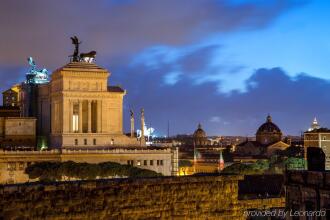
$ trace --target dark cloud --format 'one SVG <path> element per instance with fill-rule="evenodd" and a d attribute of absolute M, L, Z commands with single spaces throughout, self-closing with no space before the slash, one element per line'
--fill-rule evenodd
<path fill-rule="evenodd" d="M 321 122 L 329 120 L 329 106 L 323 105 L 329 101 L 326 93 L 330 87 L 329 82 L 302 74 L 292 79 L 279 68 L 271 69 L 259 69 L 246 82 L 247 92 L 233 91 L 229 94 L 218 93 L 218 89 L 223 81 L 206 80 L 199 84 L 192 80 L 191 75 L 214 76 L 220 71 L 210 68 L 209 62 L 214 51 L 219 49 L 219 45 L 205 47 L 190 51 L 171 62 L 162 61 L 165 50 L 155 58 L 158 68 L 153 68 L 142 62 L 133 65 L 132 62 L 141 51 L 161 45 L 174 48 L 187 47 L 198 44 L 202 39 L 214 33 L 222 33 L 263 28 L 287 10 L 300 5 L 302 1 L 274 1 L 256 4 L 252 3 L 233 4 L 229 1 L 200 0 L 174 0 L 158 1 L 154 0 L 98 1 L 98 2 L 83 0 L 77 1 L 73 0 L 45 1 L 41 0 L 25 1 L 2 1 L 0 9 L 0 25 L 1 29 L 0 42 L 0 88 L 3 90 L 15 83 L 23 80 L 24 74 L 28 66 L 24 67 L 27 55 L 35 57 L 39 69 L 45 67 L 53 69 L 65 64 L 72 52 L 69 37 L 75 34 L 82 38 L 82 51 L 98 50 L 97 63 L 108 68 L 112 73 L 110 84 L 122 84 L 128 91 L 125 103 L 125 124 L 128 125 L 128 108 L 132 108 L 136 111 L 144 106 L 148 125 L 154 127 L 161 133 L 166 133 L 167 121 L 170 120 L 171 133 L 193 132 L 198 122 L 202 122 L 208 134 L 253 134 L 259 124 L 263 122 L 267 113 L 271 113 L 274 119 L 284 132 L 296 134 L 307 125 L 314 115 L 320 116 Z M 177 69 L 183 73 L 178 81 L 170 85 L 164 83 L 164 78 Z M 218 66 L 233 74 L 242 71 L 242 65 Z M 150 61 L 147 56 L 144 62 Z"/>
<path fill-rule="evenodd" d="M 219 49 L 219 46 L 215 45 L 211 45 L 203 48 L 202 49 L 193 51 L 193 52 L 188 54 L 178 61 L 179 62 L 183 72 L 187 74 L 199 74 L 203 72 L 205 72 L 205 68 L 210 61 L 211 56 L 212 58 L 213 52 L 218 49 Z"/>
<path fill-rule="evenodd" d="M 46 1 L 42 0 L 24 1 L 13 0 L 1 2 L 0 11 L 0 25 L 1 29 L 0 42 L 0 65 L 21 65 L 28 56 L 33 56 L 41 63 L 52 69 L 64 63 L 68 60 L 67 56 L 72 52 L 69 37 L 76 33 L 83 41 L 82 48 L 86 51 L 94 49 L 103 55 L 98 59 L 102 63 L 107 63 L 113 59 L 120 61 L 124 57 L 129 56 L 138 51 L 155 44 L 177 45 L 193 42 L 214 32 L 225 32 L 243 29 L 250 29 L 261 28 L 270 23 L 277 17 L 287 10 L 298 5 L 297 1 L 274 1 L 270 3 L 255 3 L 233 4 L 229 1 L 197 0 L 174 0 L 158 1 L 152 0 L 130 1 L 108 1 L 70 0 Z"/>
<path fill-rule="evenodd" d="M 205 129 L 209 134 L 242 135 L 253 135 L 260 124 L 264 122 L 268 112 L 272 115 L 274 120 L 285 134 L 292 134 L 297 135 L 303 130 L 307 129 L 314 116 L 318 116 L 323 126 L 330 126 L 330 105 L 325 104 L 330 102 L 330 97 L 326 95 L 330 87 L 330 82 L 303 74 L 293 78 L 289 77 L 284 71 L 279 68 L 271 69 L 258 69 L 249 79 L 246 83 L 254 83 L 254 87 L 248 86 L 247 92 L 233 92 L 229 95 L 216 92 L 217 85 L 213 83 L 206 83 L 198 85 L 193 84 L 191 80 L 185 76 L 179 82 L 172 86 L 163 84 L 160 75 L 145 71 L 137 72 L 125 69 L 125 73 L 118 69 L 113 69 L 112 82 L 121 81 L 127 90 L 125 124 L 128 125 L 128 107 L 133 108 L 136 112 L 143 106 L 146 111 L 146 119 L 148 124 L 154 127 L 161 133 L 166 134 L 167 123 L 170 119 L 171 133 L 192 133 L 198 122 L 203 123 Z"/>

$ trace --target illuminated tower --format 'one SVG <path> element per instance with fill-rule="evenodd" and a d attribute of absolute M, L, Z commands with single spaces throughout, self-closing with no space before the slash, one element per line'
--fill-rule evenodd
<path fill-rule="evenodd" d="M 320 127 L 316 118 L 317 117 L 315 117 L 312 123 L 310 128 L 307 130 L 310 131 L 315 130 L 320 128 Z"/>

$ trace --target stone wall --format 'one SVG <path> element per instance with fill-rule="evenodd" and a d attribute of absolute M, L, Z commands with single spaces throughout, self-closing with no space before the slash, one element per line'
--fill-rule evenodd
<path fill-rule="evenodd" d="M 0 146 L 3 148 L 28 146 L 33 148 L 36 144 L 36 119 L 31 117 L 1 117 L 0 120 Z"/>
<path fill-rule="evenodd" d="M 243 215 L 245 210 L 284 207 L 284 198 L 275 198 L 248 200 L 238 200 L 238 181 L 244 178 L 241 176 L 202 176 L 198 177 L 169 177 L 142 179 L 127 179 L 61 182 L 46 184 L 37 183 L 21 185 L 0 185 L 0 206 L 3 210 L 0 215 L 0 219 L 105 219 L 218 219 L 246 219 Z"/>
<path fill-rule="evenodd" d="M 330 215 L 330 171 L 323 172 L 309 171 L 288 171 L 286 174 L 286 206 L 289 210 L 296 211 L 312 211 L 327 210 L 327 218 L 321 218 L 324 219 L 328 219 Z"/>

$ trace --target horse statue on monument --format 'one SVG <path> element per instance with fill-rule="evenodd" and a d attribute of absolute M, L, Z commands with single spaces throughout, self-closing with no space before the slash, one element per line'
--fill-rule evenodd
<path fill-rule="evenodd" d="M 79 45 L 83 42 L 79 41 L 79 40 L 77 36 L 73 36 L 75 37 L 71 37 L 72 44 L 76 46 L 75 47 L 73 55 L 70 55 L 71 59 L 70 61 L 73 62 L 85 62 L 92 63 L 94 60 L 96 56 L 96 51 L 91 51 L 88 53 L 80 53 L 79 55 Z"/>

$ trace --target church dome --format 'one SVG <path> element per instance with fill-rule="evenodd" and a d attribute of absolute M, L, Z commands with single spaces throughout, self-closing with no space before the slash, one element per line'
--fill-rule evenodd
<path fill-rule="evenodd" d="M 268 115 L 267 118 L 266 122 L 259 127 L 257 131 L 257 134 L 263 132 L 281 132 L 281 131 L 277 125 L 272 122 L 272 119 L 270 115 Z"/>
<path fill-rule="evenodd" d="M 282 133 L 278 126 L 274 123 L 273 124 L 272 119 L 270 115 L 268 115 L 265 123 L 261 125 L 258 129 L 256 135 L 256 141 L 262 144 L 268 144 L 276 142 L 281 140 L 282 136 Z"/>
<path fill-rule="evenodd" d="M 198 124 L 198 127 L 195 131 L 193 135 L 194 138 L 204 138 L 206 137 L 206 133 L 205 132 L 202 128 L 201 124 Z"/>
<path fill-rule="evenodd" d="M 206 133 L 202 128 L 201 124 L 198 124 L 198 128 L 195 131 L 193 135 L 193 141 L 196 146 L 200 146 L 207 145 L 207 138 Z"/>

